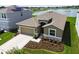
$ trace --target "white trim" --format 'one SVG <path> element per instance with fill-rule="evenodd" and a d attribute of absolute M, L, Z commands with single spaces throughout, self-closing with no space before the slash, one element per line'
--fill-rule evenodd
<path fill-rule="evenodd" d="M 54 30 L 55 32 L 55 36 L 52 37 L 56 37 L 56 29 L 48 28 L 48 35 L 51 36 L 50 34 L 50 30 Z"/>
<path fill-rule="evenodd" d="M 63 39 L 61 37 L 51 36 L 52 35 L 43 34 L 44 36 L 49 37 L 60 39 Z"/>
<path fill-rule="evenodd" d="M 44 25 L 43 27 L 46 27 L 51 25 L 56 21 L 52 21 L 54 22 Z"/>
<path fill-rule="evenodd" d="M 75 25 L 78 36 L 79 38 L 79 13 L 77 13 L 76 22 L 76 24 Z"/>
<path fill-rule="evenodd" d="M 19 25 L 18 32 L 21 33 L 21 27 Z"/>

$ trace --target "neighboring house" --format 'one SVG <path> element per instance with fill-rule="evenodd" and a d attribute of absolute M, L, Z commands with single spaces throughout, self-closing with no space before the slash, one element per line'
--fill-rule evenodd
<path fill-rule="evenodd" d="M 15 5 L 12 6 L 0 8 L 0 30 L 2 30 L 9 31 L 17 28 L 17 27 L 16 23 L 20 21 L 23 21 L 24 20 L 32 17 L 32 11 L 28 9 L 24 9 L 23 7 L 19 7 Z"/>
<path fill-rule="evenodd" d="M 75 24 L 77 32 L 77 33 L 79 37 L 79 12 L 77 12 L 76 21 L 76 26 Z"/>
<path fill-rule="evenodd" d="M 55 12 L 47 12 L 45 13 L 40 15 L 32 18 L 27 19 L 21 22 L 17 23 L 18 26 L 19 24 L 19 33 L 20 33 L 32 36 L 35 38 L 39 38 L 40 37 L 48 39 L 50 39 L 58 41 L 62 41 L 62 38 L 65 25 L 66 21 L 66 16 Z"/>

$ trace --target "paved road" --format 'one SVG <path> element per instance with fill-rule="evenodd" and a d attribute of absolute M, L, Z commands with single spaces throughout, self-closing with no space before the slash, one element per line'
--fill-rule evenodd
<path fill-rule="evenodd" d="M 22 49 L 29 41 L 39 42 L 41 39 L 35 39 L 31 36 L 20 34 L 18 35 L 7 42 L 0 46 L 0 52 L 3 52 L 4 53 L 14 48 Z"/>

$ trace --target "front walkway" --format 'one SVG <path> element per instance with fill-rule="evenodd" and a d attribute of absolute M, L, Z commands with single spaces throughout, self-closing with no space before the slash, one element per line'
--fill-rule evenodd
<path fill-rule="evenodd" d="M 18 35 L 7 42 L 0 46 L 0 52 L 3 52 L 4 53 L 14 48 L 22 49 L 29 41 L 40 42 L 41 39 L 37 38 L 39 39 L 35 39 L 31 36 L 20 34 Z"/>

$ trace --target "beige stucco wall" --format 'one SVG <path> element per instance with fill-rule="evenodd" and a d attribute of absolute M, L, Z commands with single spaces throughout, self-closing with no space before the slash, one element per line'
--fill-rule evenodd
<path fill-rule="evenodd" d="M 44 30 L 44 34 L 47 34 L 48 35 L 49 28 L 56 29 L 56 37 L 62 37 L 63 32 L 64 31 L 52 25 L 45 27 Z"/>
<path fill-rule="evenodd" d="M 63 30 L 60 29 L 52 25 L 45 27 L 44 28 L 44 35 L 45 33 L 44 38 L 46 38 L 58 41 L 62 41 Z M 34 36 L 35 32 L 35 29 L 37 28 L 24 26 L 19 26 L 21 32 L 19 33 L 28 35 L 33 36 Z M 54 36 L 50 37 L 48 34 L 49 28 L 56 29 L 56 37 L 52 37 Z M 46 36 L 45 37 L 45 35 L 46 35 Z"/>
<path fill-rule="evenodd" d="M 45 27 L 44 30 L 44 35 L 43 33 L 44 38 L 45 38 L 48 39 L 46 38 L 50 39 L 61 42 L 62 40 L 63 32 L 64 31 L 52 25 Z M 48 35 L 49 28 L 55 29 L 56 31 L 56 36 L 52 36 Z"/>

